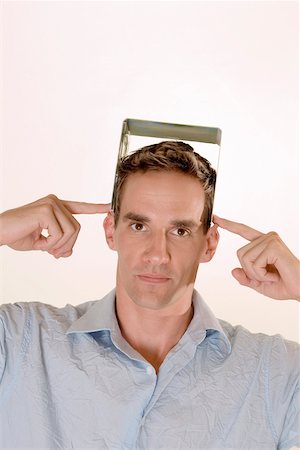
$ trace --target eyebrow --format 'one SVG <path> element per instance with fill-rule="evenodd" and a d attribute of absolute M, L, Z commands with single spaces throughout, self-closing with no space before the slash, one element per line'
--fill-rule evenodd
<path fill-rule="evenodd" d="M 193 220 L 175 220 L 171 221 L 171 223 L 172 225 L 177 227 L 180 228 L 180 227 L 191 228 L 191 229 L 196 228 L 201 224 L 201 222 L 200 220 L 198 224 Z"/>
<path fill-rule="evenodd" d="M 183 219 L 181 220 L 175 220 L 171 221 L 171 225 L 180 228 L 180 227 L 191 228 L 191 229 L 196 228 L 200 225 L 201 225 L 201 221 L 200 220 L 198 224 L 193 220 L 189 220 Z M 123 217 L 123 221 L 130 220 L 137 222 L 144 223 L 148 223 L 151 221 L 149 217 L 132 212 L 129 212 Z"/>
<path fill-rule="evenodd" d="M 145 223 L 149 223 L 151 219 L 146 216 L 141 215 L 133 212 L 129 212 L 123 217 L 123 221 L 130 220 L 137 222 Z"/>

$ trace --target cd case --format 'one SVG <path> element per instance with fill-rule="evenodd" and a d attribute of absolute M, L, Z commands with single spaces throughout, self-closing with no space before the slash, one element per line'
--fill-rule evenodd
<path fill-rule="evenodd" d="M 221 138 L 222 133 L 220 128 L 212 127 L 168 123 L 134 119 L 125 119 L 123 123 L 117 162 L 117 168 L 121 159 L 130 154 L 145 146 L 161 142 L 165 140 L 171 140 L 182 141 L 191 145 L 197 153 L 209 160 L 211 164 L 217 172 L 219 162 Z M 117 171 L 116 169 L 112 200 L 112 208 L 114 211 L 115 203 L 115 191 Z"/>

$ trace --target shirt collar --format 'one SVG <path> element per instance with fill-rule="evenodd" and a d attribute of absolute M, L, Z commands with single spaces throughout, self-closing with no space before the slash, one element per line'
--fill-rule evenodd
<path fill-rule="evenodd" d="M 187 330 L 187 332 L 196 345 L 199 345 L 207 336 L 216 348 L 217 347 L 221 354 L 228 355 L 231 351 L 231 344 L 219 321 L 197 291 L 194 289 L 192 298 L 194 309 L 194 313 L 193 318 Z"/>
<path fill-rule="evenodd" d="M 94 302 L 94 304 L 78 319 L 70 326 L 66 333 L 68 334 L 73 333 L 87 333 L 104 330 L 112 330 L 116 328 L 117 322 L 115 311 L 115 289 L 114 289 L 100 300 Z"/>
<path fill-rule="evenodd" d="M 220 323 L 198 292 L 194 290 L 192 299 L 194 308 L 194 313 L 193 318 L 185 334 L 185 336 L 192 340 L 196 345 L 200 344 L 208 336 L 223 354 L 229 354 L 231 350 L 231 346 L 229 340 L 224 331 Z M 115 288 L 102 299 L 97 301 L 78 319 L 68 328 L 66 334 L 77 333 L 88 333 L 105 330 L 110 330 L 113 334 L 120 333 L 115 311 Z"/>

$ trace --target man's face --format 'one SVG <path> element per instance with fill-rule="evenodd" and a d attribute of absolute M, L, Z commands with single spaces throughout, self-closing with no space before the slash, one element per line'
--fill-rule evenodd
<path fill-rule="evenodd" d="M 200 220 L 203 212 L 205 197 L 203 189 L 199 181 L 191 176 L 176 172 L 149 171 L 145 173 L 138 173 L 130 175 L 125 182 L 122 191 L 119 220 L 116 227 L 105 224 L 106 236 L 110 247 L 118 252 L 117 287 L 117 295 L 126 295 L 136 304 L 146 308 L 155 309 L 161 309 L 176 302 L 190 299 L 198 268 L 199 262 L 211 259 L 213 252 L 210 248 L 208 234 L 204 235 L 203 228 Z"/>

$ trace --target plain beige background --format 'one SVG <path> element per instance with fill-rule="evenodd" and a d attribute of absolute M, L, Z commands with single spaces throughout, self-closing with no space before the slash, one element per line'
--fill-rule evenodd
<path fill-rule="evenodd" d="M 215 205 L 215 212 L 224 217 L 246 223 L 262 231 L 276 230 L 294 253 L 299 254 L 298 80 L 298 3 L 285 1 L 193 2 L 1 2 L 2 45 L 1 50 L 1 121 L 2 125 L 1 186 L 1 210 L 24 204 L 51 193 L 66 199 L 100 202 L 110 201 L 122 121 L 127 117 L 197 125 L 218 126 L 223 130 L 222 150 Z M 57 260 L 45 253 L 18 253 L 4 247 L 0 248 L 1 266 L 0 302 L 39 300 L 56 305 L 75 304 L 101 297 L 114 286 L 116 255 L 106 247 L 102 226 L 102 216 L 79 217 L 82 229 L 72 258 Z M 217 316 L 235 324 L 240 323 L 254 332 L 277 333 L 295 341 L 299 338 L 299 306 L 294 302 L 273 301 L 237 284 L 229 272 L 237 265 L 236 250 L 247 242 L 226 232 L 221 232 L 221 240 L 217 254 L 211 263 L 201 266 L 196 285 Z"/>

